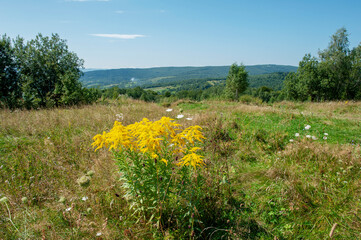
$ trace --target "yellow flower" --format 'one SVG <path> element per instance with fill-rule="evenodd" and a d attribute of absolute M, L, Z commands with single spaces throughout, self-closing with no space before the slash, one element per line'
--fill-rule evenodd
<path fill-rule="evenodd" d="M 167 166 L 168 162 L 166 159 L 162 158 L 161 161 L 165 163 Z"/>
<path fill-rule="evenodd" d="M 199 155 L 195 153 L 191 153 L 186 155 L 185 155 L 178 164 L 178 165 L 182 166 L 186 165 L 186 166 L 190 165 L 194 167 L 195 169 L 197 166 L 201 166 L 206 164 L 203 161 L 203 156 Z"/>
<path fill-rule="evenodd" d="M 196 147 L 194 147 L 189 150 L 189 151 L 194 153 L 195 152 L 201 149 L 202 148 Z"/>
<path fill-rule="evenodd" d="M 160 153 L 161 155 L 165 149 L 171 149 L 171 151 L 166 154 L 183 154 L 188 153 L 181 160 L 180 165 L 191 165 L 195 168 L 204 164 L 202 158 L 202 156 L 195 153 L 197 151 L 201 149 L 194 146 L 197 141 L 201 142 L 205 138 L 202 133 L 200 126 L 192 126 L 185 129 L 183 131 L 180 129 L 181 125 L 175 122 L 174 119 L 167 117 L 163 117 L 159 120 L 153 122 L 146 118 L 141 121 L 125 126 L 123 126 L 121 122 L 115 121 L 112 129 L 108 132 L 103 132 L 103 134 L 98 134 L 94 136 L 92 146 L 96 147 L 95 151 L 103 147 L 109 148 L 109 150 L 128 151 L 144 154 L 149 157 L 154 158 L 158 158 Z M 167 164 L 168 160 L 164 159 L 160 160 Z M 193 147 L 189 148 L 189 144 L 193 145 Z"/>

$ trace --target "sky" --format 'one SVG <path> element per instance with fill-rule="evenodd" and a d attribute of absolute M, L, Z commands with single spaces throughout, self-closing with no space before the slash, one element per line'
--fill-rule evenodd
<path fill-rule="evenodd" d="M 171 66 L 225 66 L 236 62 L 246 65 L 269 64 L 277 64 L 297 66 L 302 57 L 307 53 L 317 56 L 318 51 L 327 48 L 331 35 L 344 26 L 349 33 L 350 49 L 361 43 L 361 1 L 357 0 L 296 0 L 183 0 L 0 0 L 0 35 L 6 34 L 12 38 L 20 36 L 28 40 L 33 39 L 39 33 L 48 36 L 57 32 L 61 38 L 66 40 L 70 51 L 74 52 L 85 61 L 85 68 L 107 69 L 112 68 L 141 68 Z"/>

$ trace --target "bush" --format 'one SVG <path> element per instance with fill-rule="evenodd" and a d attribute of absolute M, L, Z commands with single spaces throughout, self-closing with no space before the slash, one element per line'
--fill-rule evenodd
<path fill-rule="evenodd" d="M 239 99 L 240 102 L 247 104 L 251 104 L 260 105 L 262 104 L 262 100 L 259 98 L 248 95 L 242 95 Z"/>

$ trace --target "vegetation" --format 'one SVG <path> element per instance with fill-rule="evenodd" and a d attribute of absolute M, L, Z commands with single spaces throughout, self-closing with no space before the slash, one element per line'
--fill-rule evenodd
<path fill-rule="evenodd" d="M 248 81 L 248 74 L 245 69 L 244 65 L 240 64 L 242 65 L 239 66 L 235 63 L 231 65 L 226 81 L 225 93 L 227 97 L 234 100 L 238 100 L 240 94 L 244 92 L 247 88 L 249 84 Z"/>
<path fill-rule="evenodd" d="M 359 184 L 361 148 L 360 127 L 361 104 L 352 102 L 305 103 L 281 102 L 271 106 L 261 105 L 247 105 L 234 102 L 211 101 L 201 102 L 180 101 L 169 106 L 172 111 L 153 103 L 146 103 L 123 97 L 116 101 L 79 107 L 21 111 L 0 110 L 0 183 L 2 187 L 0 194 L 0 235 L 5 239 L 101 239 L 184 239 L 189 238 L 212 239 L 327 239 L 332 227 L 337 223 L 332 239 L 360 239 L 361 206 Z M 119 163 L 109 151 L 99 149 L 96 153 L 91 145 L 93 136 L 103 131 L 109 132 L 115 120 L 121 121 L 126 127 L 147 117 L 152 123 L 164 116 L 174 118 L 181 114 L 185 116 L 176 121 L 186 128 L 196 125 L 202 126 L 205 139 L 198 154 L 203 155 L 206 166 L 197 168 L 198 177 L 190 179 L 189 187 L 193 187 L 191 213 L 185 201 L 171 193 L 167 207 L 163 208 L 162 223 L 157 225 L 158 218 L 138 218 L 144 214 L 135 214 L 123 184 L 125 175 L 119 172 Z M 159 167 L 168 167 L 161 159 L 157 163 Z M 173 156 L 171 161 L 178 162 Z M 151 207 L 147 202 L 144 207 Z"/>
<path fill-rule="evenodd" d="M 58 106 L 61 105 L 74 105 L 82 102 L 87 103 L 91 102 L 97 99 L 98 97 L 93 90 L 83 89 L 79 80 L 82 74 L 81 69 L 83 65 L 83 60 L 79 59 L 75 53 L 69 52 L 65 40 L 60 39 L 58 35 L 54 33 L 51 37 L 45 37 L 38 33 L 36 38 L 25 43 L 23 38 L 18 37 L 12 45 L 10 38 L 3 36 L 0 42 L 0 78 L 1 85 L 0 92 L 0 97 L 1 105 L 12 108 L 21 107 L 32 108 Z"/>
<path fill-rule="evenodd" d="M 81 61 L 75 54 L 68 51 L 65 41 L 54 35 L 50 38 L 41 35 L 25 44 L 20 37 L 12 44 L 11 39 L 4 35 L 0 41 L 0 99 L 1 103 L 0 118 L 0 237 L 6 239 L 277 239 L 361 239 L 361 193 L 360 189 L 361 157 L 361 103 L 350 101 L 328 102 L 290 102 L 283 99 L 320 101 L 334 99 L 358 99 L 360 95 L 360 46 L 348 51 L 347 30 L 341 29 L 333 37 L 328 49 L 320 52 L 320 60 L 306 54 L 296 73 L 287 74 L 285 88 L 281 89 L 284 72 L 267 73 L 259 76 L 249 74 L 244 66 L 231 65 L 227 79 L 221 76 L 208 77 L 202 72 L 210 68 L 168 68 L 179 72 L 174 79 L 189 71 L 189 78 L 180 83 L 173 82 L 161 75 L 143 88 L 133 79 L 134 84 L 122 89 L 118 85 L 104 89 L 84 89 L 79 82 Z M 160 69 L 139 71 L 149 77 Z M 98 100 L 94 104 L 61 108 L 65 106 L 92 102 Z M 252 79 L 263 85 L 252 88 Z M 270 80 L 275 80 L 274 88 L 265 84 Z"/>
<path fill-rule="evenodd" d="M 89 87 L 109 88 L 110 87 L 117 86 L 120 88 L 132 88 L 138 86 L 144 87 L 145 88 L 163 86 L 184 85 L 182 81 L 209 79 L 226 79 L 230 66 L 211 66 L 207 67 L 165 67 L 141 69 L 122 69 L 100 70 L 85 72 L 83 77 L 80 79 L 84 86 Z M 279 72 L 295 72 L 298 67 L 279 65 L 255 65 L 253 66 L 246 66 L 246 70 L 250 76 L 274 73 Z"/>
<path fill-rule="evenodd" d="M 285 80 L 285 90 L 288 98 L 292 100 L 302 100 L 321 101 L 355 99 L 361 99 L 361 44 L 351 50 L 349 48 L 348 34 L 345 28 L 341 28 L 332 36 L 328 48 L 319 52 L 319 60 L 307 53 L 301 62 L 296 73 L 290 73 Z"/>

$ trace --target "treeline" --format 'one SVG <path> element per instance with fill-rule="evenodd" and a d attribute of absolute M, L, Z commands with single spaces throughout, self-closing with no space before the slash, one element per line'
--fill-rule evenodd
<path fill-rule="evenodd" d="M 79 80 L 82 74 L 83 62 L 75 53 L 69 51 L 65 40 L 59 38 L 56 33 L 49 37 L 38 34 L 35 39 L 25 42 L 23 38 L 18 37 L 14 40 L 4 34 L 0 39 L 0 107 L 17 108 L 25 108 L 29 109 L 34 108 L 73 105 L 83 103 L 89 103 L 95 101 L 99 96 L 97 90 L 83 88 Z"/>
<path fill-rule="evenodd" d="M 305 100 L 316 101 L 343 100 L 361 100 L 361 43 L 350 51 L 349 45 L 348 34 L 345 28 L 341 28 L 332 36 L 328 48 L 318 53 L 318 58 L 312 56 L 307 53 L 299 64 L 297 73 L 291 73 L 286 77 L 284 90 L 288 99 L 292 100 L 307 101 Z"/>

